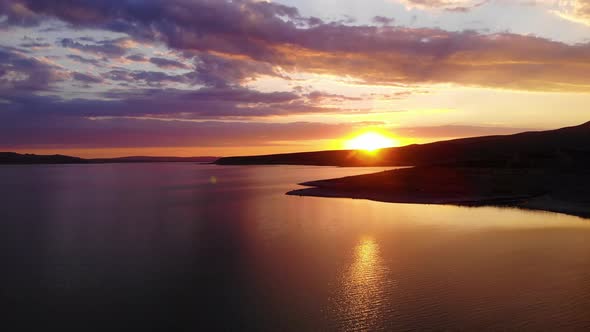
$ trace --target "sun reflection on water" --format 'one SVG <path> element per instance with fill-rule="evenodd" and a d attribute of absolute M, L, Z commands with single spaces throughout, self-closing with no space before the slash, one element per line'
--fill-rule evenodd
<path fill-rule="evenodd" d="M 342 277 L 340 293 L 334 305 L 337 313 L 344 325 L 339 327 L 348 330 L 365 330 L 373 328 L 378 323 L 384 302 L 385 297 L 384 290 L 387 283 L 387 270 L 382 261 L 378 243 L 371 237 L 362 237 L 354 250 L 354 260 L 347 271 L 346 270 Z"/>

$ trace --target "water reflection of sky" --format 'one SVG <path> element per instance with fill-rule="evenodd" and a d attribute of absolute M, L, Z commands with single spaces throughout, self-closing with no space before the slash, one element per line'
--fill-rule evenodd
<path fill-rule="evenodd" d="M 83 324 L 90 319 L 103 320 L 106 328 L 116 317 L 136 317 L 148 330 L 156 326 L 196 327 L 207 323 L 235 329 L 272 330 L 464 330 L 521 328 L 531 330 L 579 329 L 590 325 L 590 223 L 585 219 L 556 214 L 513 209 L 391 204 L 360 200 L 286 196 L 286 192 L 296 188 L 299 182 L 375 171 L 368 169 L 358 169 L 285 166 L 253 167 L 223 167 L 183 164 L 93 165 L 1 167 L 0 243 L 6 256 L 0 290 L 9 300 L 30 299 L 19 303 L 29 322 L 41 316 L 60 323 Z M 74 320 L 69 312 L 78 312 Z"/>

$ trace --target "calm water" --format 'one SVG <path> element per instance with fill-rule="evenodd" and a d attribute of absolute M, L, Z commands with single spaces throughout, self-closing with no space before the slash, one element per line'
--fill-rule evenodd
<path fill-rule="evenodd" d="M 509 209 L 390 204 L 360 200 L 284 196 L 297 182 L 371 172 L 376 169 L 355 169 L 287 166 L 233 167 L 186 164 L 117 164 L 113 165 L 0 166 L 0 298 L 10 308 L 3 310 L 3 319 L 26 330 L 33 327 L 87 330 L 212 330 L 216 329 L 311 330 L 576 330 L 590 329 L 590 220 L 556 214 Z"/>

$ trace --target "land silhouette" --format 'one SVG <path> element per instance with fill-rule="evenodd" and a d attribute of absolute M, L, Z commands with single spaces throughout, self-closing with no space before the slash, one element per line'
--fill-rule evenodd
<path fill-rule="evenodd" d="M 87 159 L 76 157 L 56 154 L 56 155 L 21 154 L 13 152 L 0 152 L 0 164 L 86 164 L 109 163 L 135 163 L 158 162 L 185 162 L 208 163 L 214 162 L 219 157 L 162 157 L 140 156 L 135 156 L 112 158 L 101 158 Z"/>
<path fill-rule="evenodd" d="M 412 167 L 359 176 L 307 182 L 301 185 L 312 187 L 289 192 L 290 195 L 361 198 L 387 202 L 468 205 L 472 206 L 499 205 L 566 213 L 590 218 L 590 122 L 577 126 L 548 131 L 528 132 L 511 135 L 478 137 L 452 140 L 420 145 L 384 149 L 372 154 L 359 151 L 332 151 L 224 158 L 219 159 L 216 163 L 226 165 L 285 164 L 351 166 L 410 166 Z"/>
<path fill-rule="evenodd" d="M 493 167 L 512 166 L 554 166 L 573 163 L 588 163 L 590 159 L 590 122 L 578 126 L 546 131 L 528 132 L 511 135 L 486 136 L 451 140 L 419 145 L 417 144 L 401 147 L 381 149 L 373 153 L 368 153 L 356 150 L 342 150 L 309 152 L 252 156 L 228 157 L 218 159 L 215 163 L 223 165 L 259 165 L 270 164 L 336 166 L 425 166 L 440 165 L 489 166 Z"/>
<path fill-rule="evenodd" d="M 590 122 L 581 125 L 546 131 L 527 132 L 511 135 L 488 136 L 458 139 L 427 144 L 384 149 L 373 152 L 345 150 L 217 158 L 213 157 L 133 157 L 89 159 L 60 155 L 41 155 L 0 152 L 0 164 L 68 164 L 101 163 L 177 162 L 215 163 L 221 165 L 310 165 L 333 166 L 387 166 L 404 168 L 372 174 L 306 182 L 301 184 L 309 188 L 290 191 L 290 195 L 358 198 L 389 202 L 435 204 L 450 204 L 475 206 L 494 205 L 510 206 L 566 213 L 590 218 Z"/>

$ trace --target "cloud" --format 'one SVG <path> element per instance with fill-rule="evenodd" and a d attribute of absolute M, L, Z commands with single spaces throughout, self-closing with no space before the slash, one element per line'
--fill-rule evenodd
<path fill-rule="evenodd" d="M 47 48 L 51 47 L 51 44 L 47 43 L 33 41 L 29 41 L 24 43 L 19 44 L 19 46 L 25 48 L 38 49 L 43 48 Z"/>
<path fill-rule="evenodd" d="M 376 16 L 372 18 L 373 23 L 385 25 L 391 25 L 396 21 L 394 20 L 396 19 L 383 16 Z"/>
<path fill-rule="evenodd" d="M 555 8 L 552 12 L 557 15 L 565 19 L 575 22 L 587 25 L 590 25 L 590 0 L 564 0 L 560 1 L 556 1 Z"/>
<path fill-rule="evenodd" d="M 0 22 L 0 28 L 4 28 L 9 27 L 14 25 L 25 26 L 35 26 L 39 24 L 43 18 L 39 15 L 30 9 L 28 7 L 26 4 L 19 1 L 2 0 L 0 3 L 0 17 L 4 18 Z"/>
<path fill-rule="evenodd" d="M 311 72 L 351 76 L 370 84 L 390 84 L 403 83 L 407 84 L 454 83 L 462 85 L 528 90 L 563 91 L 590 91 L 590 67 L 586 65 L 590 56 L 590 44 L 569 45 L 540 38 L 507 33 L 484 35 L 472 31 L 448 32 L 435 29 L 413 29 L 382 27 L 352 27 L 323 25 L 309 29 L 309 33 L 298 41 L 299 47 L 292 47 L 280 57 L 280 62 L 286 70 L 302 69 Z"/>
<path fill-rule="evenodd" d="M 78 81 L 83 82 L 87 84 L 92 84 L 99 83 L 103 82 L 103 79 L 99 77 L 89 74 L 74 72 L 72 75 L 73 78 Z"/>
<path fill-rule="evenodd" d="M 88 58 L 73 54 L 68 54 L 67 57 L 68 58 L 71 60 L 84 64 L 91 65 L 99 67 L 103 65 L 102 64 L 99 60 L 95 59 Z"/>
<path fill-rule="evenodd" d="M 310 18 L 302 17 L 295 8 L 274 3 L 243 0 L 227 1 L 198 0 L 192 1 L 173 0 L 144 2 L 127 0 L 94 2 L 78 0 L 65 3 L 61 1 L 31 0 L 24 2 L 13 0 L 31 12 L 46 17 L 55 17 L 78 27 L 100 28 L 130 35 L 135 40 L 154 43 L 163 43 L 173 50 L 199 55 L 200 60 L 194 75 L 196 79 L 210 85 L 239 84 L 250 79 L 252 75 L 275 75 L 279 73 L 302 72 L 348 76 L 369 84 L 414 84 L 453 83 L 463 85 L 528 90 L 561 91 L 590 91 L 589 44 L 570 45 L 536 37 L 504 33 L 489 35 L 469 31 L 451 32 L 438 29 L 415 29 L 386 26 L 355 26 L 336 23 L 323 23 L 310 24 Z M 479 5 L 483 2 L 452 0 L 425 1 L 413 0 L 414 5 L 433 6 L 449 10 Z M 125 49 L 99 44 L 84 44 L 67 40 L 64 45 L 82 50 L 122 55 Z M 229 63 L 231 67 L 225 68 L 220 63 Z"/>
<path fill-rule="evenodd" d="M 551 13 L 557 15 L 561 18 L 586 25 L 590 25 L 590 0 L 513 0 L 512 3 L 530 6 L 541 6 L 546 8 Z M 473 9 L 484 5 L 493 1 L 491 0 L 399 0 L 409 8 L 415 8 L 431 10 L 441 10 L 455 12 L 467 12 Z"/>
<path fill-rule="evenodd" d="M 102 78 L 116 82 L 122 82 L 132 84 L 136 88 L 140 88 L 145 86 L 165 88 L 169 84 L 182 84 L 195 85 L 196 83 L 192 77 L 195 76 L 191 73 L 183 74 L 170 74 L 165 72 L 159 71 L 128 70 L 123 68 L 118 68 L 102 74 Z"/>
<path fill-rule="evenodd" d="M 148 59 L 144 56 L 140 54 L 134 54 L 126 57 L 126 59 L 131 60 L 129 61 L 142 62 L 148 62 Z"/>
<path fill-rule="evenodd" d="M 84 44 L 76 41 L 70 38 L 64 38 L 60 40 L 59 44 L 63 47 L 72 49 L 76 49 L 80 51 L 97 55 L 111 57 L 118 57 L 122 56 L 126 53 L 128 48 L 126 42 L 129 40 L 126 38 L 122 38 L 107 40 L 100 41 L 89 44 Z"/>
<path fill-rule="evenodd" d="M 102 94 L 100 98 L 90 99 L 65 99 L 55 96 L 43 96 L 12 92 L 2 97 L 10 103 L 5 105 L 5 110 L 10 111 L 14 114 L 21 114 L 29 116 L 61 116 L 86 118 L 99 117 L 147 117 L 167 119 L 223 119 L 252 118 L 294 114 L 348 112 L 353 112 L 357 110 L 332 107 L 322 107 L 317 99 L 312 99 L 307 96 L 290 92 L 264 92 L 243 88 L 232 87 L 218 88 L 208 87 L 192 91 L 160 88 L 129 91 L 110 91 Z M 88 75 L 78 73 L 74 74 L 77 79 L 86 83 L 98 83 L 100 80 Z"/>
<path fill-rule="evenodd" d="M 0 97 L 11 93 L 15 91 L 27 91 L 32 92 L 49 90 L 54 83 L 66 80 L 69 74 L 60 68 L 48 62 L 32 57 L 26 56 L 23 54 L 0 46 Z"/>
<path fill-rule="evenodd" d="M 189 66 L 185 64 L 175 60 L 172 60 L 164 58 L 153 57 L 149 59 L 149 62 L 161 68 L 168 69 L 186 69 L 190 68 Z"/>
<path fill-rule="evenodd" d="M 222 87 L 244 83 L 245 81 L 253 79 L 260 75 L 277 76 L 281 76 L 271 63 L 244 58 L 240 58 L 228 56 L 223 56 L 201 53 L 197 59 L 197 68 L 194 74 L 194 79 L 199 83 L 209 86 Z"/>
<path fill-rule="evenodd" d="M 454 12 L 466 12 L 472 9 L 483 5 L 489 2 L 489 0 L 399 0 L 403 3 L 409 8 L 430 9 L 435 9 Z"/>

